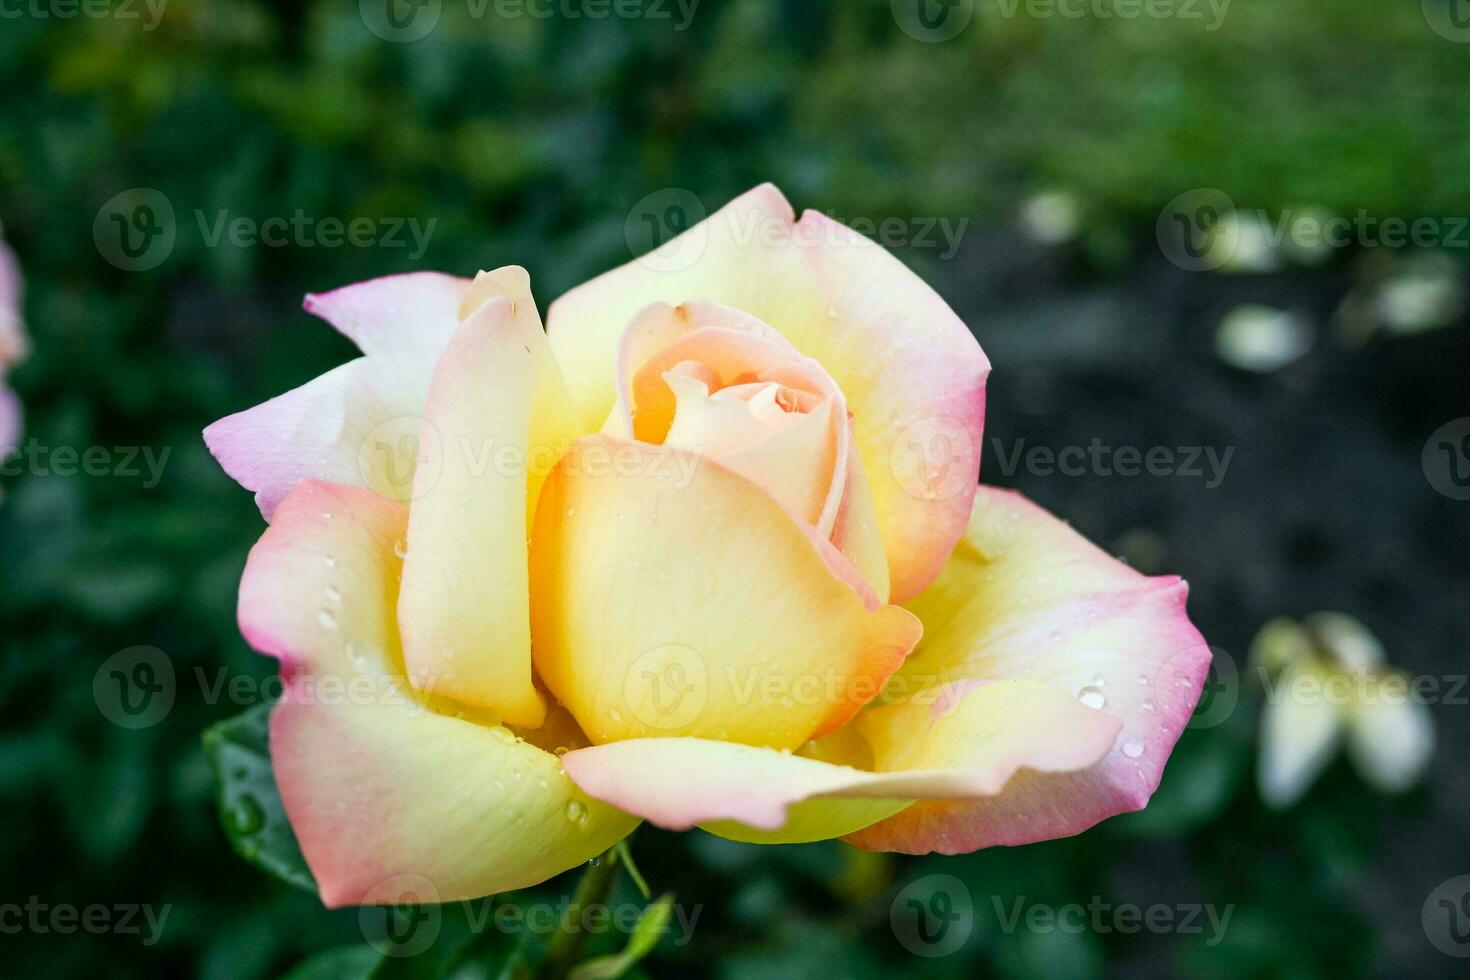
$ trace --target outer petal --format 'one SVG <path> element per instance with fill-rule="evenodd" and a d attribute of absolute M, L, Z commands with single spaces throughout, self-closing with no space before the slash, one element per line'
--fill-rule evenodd
<path fill-rule="evenodd" d="M 591 858 L 630 831 L 636 821 L 582 795 L 563 773 L 556 757 L 499 728 L 433 713 L 397 675 L 398 639 L 393 613 L 399 566 L 393 547 L 405 531 L 406 509 L 369 491 L 306 481 L 281 504 L 274 523 L 251 553 L 240 592 L 241 629 L 255 648 L 280 658 L 288 689 L 272 718 L 270 750 L 286 811 L 328 906 L 351 905 L 372 898 L 375 886 L 398 874 L 425 878 L 443 902 L 531 885 Z"/>
<path fill-rule="evenodd" d="M 633 740 L 578 750 L 563 757 L 564 768 L 588 794 L 674 830 L 701 824 L 724 835 L 767 842 L 807 840 L 840 835 L 902 809 L 906 800 L 987 797 L 999 792 L 1021 768 L 1060 773 L 1089 767 L 1111 749 L 1119 727 L 1117 719 L 1081 705 L 1067 693 L 1033 680 L 994 683 L 962 682 L 935 692 L 933 698 L 871 708 L 854 723 L 861 738 L 832 751 L 812 750 L 828 760 L 693 738 Z M 871 771 L 855 767 L 870 761 Z"/>
<path fill-rule="evenodd" d="M 902 608 L 882 605 L 845 558 L 756 486 L 716 464 L 663 447 L 594 436 L 581 440 L 547 483 L 537 517 L 531 565 L 534 656 L 540 675 L 595 743 L 645 736 L 700 736 L 790 749 L 845 722 L 879 691 L 919 637 L 918 621 Z"/>
<path fill-rule="evenodd" d="M 494 287 L 493 276 L 504 277 L 513 296 L 485 297 L 455 335 L 439 362 L 425 408 L 421 441 L 432 448 L 416 474 L 399 611 L 408 677 L 417 687 L 476 706 L 496 709 L 507 723 L 535 728 L 545 719 L 545 704 L 532 679 L 526 531 L 545 477 L 575 435 L 566 393 L 537 316 L 523 269 L 486 274 L 475 289 Z"/>
<path fill-rule="evenodd" d="M 614 366 L 619 337 L 632 315 L 650 303 L 710 300 L 744 310 L 769 324 L 832 374 L 849 400 L 862 458 L 866 460 L 896 600 L 916 595 L 938 572 L 965 526 L 978 472 L 987 360 L 963 323 L 926 284 L 880 247 L 818 213 L 807 211 L 799 222 L 778 189 L 764 184 L 741 197 L 661 250 L 659 262 L 635 261 L 578 287 L 555 302 L 547 315 L 551 341 L 588 430 L 600 426 L 614 400 Z M 934 463 L 925 456 L 932 448 L 943 452 L 941 480 L 920 479 Z"/>
<path fill-rule="evenodd" d="M 1105 554 L 1057 519 L 1014 492 L 981 488 L 966 535 L 938 580 L 908 607 L 925 623 L 925 639 L 889 685 L 894 693 L 908 693 L 966 678 L 1034 678 L 1054 685 L 1123 720 L 1122 733 L 1114 749 L 1091 771 L 1062 775 L 1024 774 L 996 798 L 965 803 L 923 803 L 854 836 L 853 842 L 870 849 L 956 853 L 996 844 L 1017 844 L 1075 834 L 1109 816 L 1143 807 L 1157 786 L 1166 760 L 1192 713 L 1210 663 L 1211 653 L 1184 613 L 1185 585 L 1176 578 L 1147 578 Z"/>
<path fill-rule="evenodd" d="M 301 478 L 316 478 L 346 485 L 370 487 L 397 500 L 409 498 L 417 448 L 412 442 L 433 367 L 458 322 L 457 310 L 470 281 L 435 273 L 417 273 L 383 278 L 308 297 L 304 308 L 325 318 L 356 343 L 367 355 L 263 404 L 215 422 L 204 431 L 205 441 L 224 469 L 243 486 L 254 492 L 266 519 Z"/>

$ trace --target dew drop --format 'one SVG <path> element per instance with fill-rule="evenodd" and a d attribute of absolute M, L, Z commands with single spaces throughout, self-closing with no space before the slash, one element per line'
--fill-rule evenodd
<path fill-rule="evenodd" d="M 336 630 L 337 626 L 337 619 L 334 613 L 326 609 L 321 609 L 318 614 L 318 621 L 325 629 L 332 630 Z"/>
<path fill-rule="evenodd" d="M 504 744 L 514 744 L 516 740 L 514 735 L 508 729 L 503 726 L 498 726 L 491 729 L 492 736 Z"/>
<path fill-rule="evenodd" d="M 1142 741 L 1134 737 L 1130 737 L 1122 743 L 1121 750 L 1126 757 L 1134 759 L 1138 758 L 1144 753 L 1144 745 Z"/>
<path fill-rule="evenodd" d="M 326 568 L 334 568 L 336 565 L 336 561 L 334 557 L 328 554 L 323 556 L 323 563 Z"/>
<path fill-rule="evenodd" d="M 829 305 L 826 309 L 826 315 L 830 318 L 836 318 L 838 314 L 837 307 Z"/>
<path fill-rule="evenodd" d="M 565 514 L 567 517 L 571 517 L 575 515 L 576 510 L 574 506 L 568 505 L 565 510 Z"/>
<path fill-rule="evenodd" d="M 575 799 L 568 802 L 565 809 L 566 816 L 569 821 L 575 824 L 580 825 L 585 823 L 588 817 L 587 807 L 580 801 Z"/>
<path fill-rule="evenodd" d="M 394 544 L 394 552 L 397 557 L 401 559 L 406 557 L 408 550 L 408 542 L 404 539 L 397 539 Z"/>
<path fill-rule="evenodd" d="M 1141 703 L 1141 707 L 1145 710 L 1151 712 L 1155 710 L 1155 704 L 1151 698 L 1146 698 Z"/>
<path fill-rule="evenodd" d="M 326 598 L 330 601 L 336 603 L 340 602 L 342 598 L 340 591 L 334 586 L 328 585 L 324 591 Z"/>
<path fill-rule="evenodd" d="M 1077 696 L 1078 700 L 1087 707 L 1095 709 L 1101 709 L 1105 703 L 1105 697 L 1102 691 L 1096 687 L 1088 685 L 1077 692 Z"/>

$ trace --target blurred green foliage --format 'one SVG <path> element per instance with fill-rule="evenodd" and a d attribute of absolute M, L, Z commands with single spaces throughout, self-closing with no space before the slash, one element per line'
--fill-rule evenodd
<path fill-rule="evenodd" d="M 437 30 L 413 44 L 388 44 L 366 30 L 356 3 L 170 0 L 156 31 L 126 20 L 24 16 L 0 24 L 0 220 L 24 262 L 33 357 L 12 376 L 28 408 L 27 435 L 46 445 L 169 448 L 163 480 L 28 473 L 5 481 L 0 516 L 0 797 L 5 898 L 172 905 L 160 943 L 146 948 L 135 935 L 0 936 L 9 975 L 265 977 L 340 946 L 295 976 L 356 976 L 366 963 L 355 913 L 333 912 L 236 858 L 219 824 L 201 731 L 252 704 L 205 697 L 220 677 L 267 680 L 272 664 L 247 650 L 234 625 L 234 593 L 246 551 L 262 527 L 249 497 L 220 473 L 198 438 L 203 424 L 303 382 L 349 355 L 346 342 L 296 309 L 300 294 L 417 266 L 465 274 L 513 261 L 528 267 L 541 302 L 629 256 L 624 223 L 633 204 L 659 187 L 692 189 L 710 209 L 762 179 L 839 218 L 944 215 L 1004 221 L 1029 193 L 1062 187 L 1082 204 L 1087 276 L 1124 269 L 1150 245 L 1160 203 L 1191 187 L 1225 186 L 1241 206 L 1415 215 L 1464 214 L 1470 205 L 1470 130 L 1464 126 L 1468 50 L 1432 34 L 1417 4 L 1340 0 L 1238 4 L 1215 33 L 1187 21 L 1006 18 L 987 0 L 955 41 L 921 44 L 896 29 L 887 0 L 700 3 L 686 31 L 667 20 L 477 19 L 449 1 Z M 1361 976 L 1374 955 L 1375 932 L 1350 899 L 1352 876 L 1374 849 L 1385 808 L 1341 770 L 1287 818 L 1262 811 L 1249 778 L 1253 724 L 1248 702 L 1221 726 L 1186 734 L 1153 806 L 1069 841 L 951 858 L 896 859 L 832 844 L 762 849 L 644 829 L 633 847 L 654 889 L 706 907 L 691 944 L 661 943 L 647 966 L 654 975 L 736 978 L 928 976 L 1090 977 L 1119 965 L 1202 976 Z M 1234 905 L 1233 925 L 1217 947 L 1201 936 L 1006 931 L 999 912 L 1015 901 L 1085 904 L 1096 894 L 1139 903 L 1205 901 Z M 407 249 L 211 246 L 194 213 L 436 220 L 426 255 L 411 261 Z M 932 872 L 959 876 L 975 895 L 977 931 L 960 954 L 930 961 L 907 956 L 889 929 L 889 905 L 903 883 Z M 176 669 L 177 701 L 161 724 L 127 731 L 100 716 L 89 682 L 109 654 L 143 643 L 162 649 Z M 178 244 L 157 269 L 129 274 L 103 260 L 91 231 L 104 201 L 134 186 L 161 190 L 178 213 Z M 943 285 L 933 254 L 905 255 Z"/>

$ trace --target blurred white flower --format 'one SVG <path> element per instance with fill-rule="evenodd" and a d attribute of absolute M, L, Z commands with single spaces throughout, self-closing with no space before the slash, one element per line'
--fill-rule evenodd
<path fill-rule="evenodd" d="M 1450 325 L 1460 318 L 1464 307 L 1464 292 L 1459 270 L 1452 261 L 1438 256 L 1425 256 L 1403 263 L 1399 272 L 1380 284 L 1375 306 L 1379 319 L 1388 332 L 1400 334 L 1417 333 Z"/>
<path fill-rule="evenodd" d="M 1219 358 L 1234 367 L 1260 373 L 1275 371 L 1297 360 L 1309 350 L 1313 342 L 1312 332 L 1308 324 L 1295 314 L 1271 307 L 1257 304 L 1247 304 L 1232 310 L 1222 321 L 1216 333 L 1216 347 Z"/>
<path fill-rule="evenodd" d="M 1222 216 L 1211 240 L 1211 253 L 1218 255 L 1218 267 L 1223 271 L 1234 273 L 1257 273 L 1274 271 L 1281 266 L 1281 258 L 1274 243 L 1275 231 L 1265 214 L 1257 211 L 1231 211 Z"/>
<path fill-rule="evenodd" d="M 1067 191 L 1053 190 L 1033 195 L 1022 204 L 1020 215 L 1022 227 L 1032 240 L 1045 245 L 1060 245 L 1072 240 L 1078 234 L 1081 221 L 1080 208 L 1076 197 Z"/>
<path fill-rule="evenodd" d="M 1298 801 L 1344 744 L 1360 775 L 1376 792 L 1398 793 L 1418 782 L 1432 757 L 1435 740 L 1430 714 L 1404 675 L 1389 670 L 1380 642 L 1359 621 L 1342 613 L 1312 614 L 1301 623 L 1285 618 L 1273 619 L 1261 629 L 1252 644 L 1250 659 L 1265 681 L 1267 701 L 1262 717 L 1257 785 L 1265 804 L 1283 810 Z"/>

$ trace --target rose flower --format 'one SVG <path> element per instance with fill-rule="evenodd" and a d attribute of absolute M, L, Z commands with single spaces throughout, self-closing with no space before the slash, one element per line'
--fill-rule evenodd
<path fill-rule="evenodd" d="M 286 690 L 270 721 L 272 763 L 286 811 L 328 906 L 372 901 L 375 885 L 398 874 L 423 876 L 445 902 L 530 885 L 587 860 L 627 835 L 640 819 L 761 843 L 843 838 L 869 850 L 954 853 L 1065 836 L 1146 804 L 1199 695 L 1210 653 L 1186 616 L 1183 582 L 1139 575 L 1018 494 L 977 486 L 988 360 L 967 328 L 931 289 L 881 248 L 814 211 L 797 218 L 777 189 L 759 186 L 653 254 L 581 285 L 552 304 L 544 331 L 525 270 L 510 265 L 468 280 L 428 272 L 384 278 L 309 297 L 305 306 L 354 340 L 364 355 L 287 394 L 211 425 L 204 437 L 227 472 L 254 493 L 270 526 L 250 555 L 240 590 L 239 623 L 252 646 L 280 659 Z"/>

